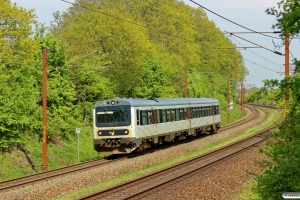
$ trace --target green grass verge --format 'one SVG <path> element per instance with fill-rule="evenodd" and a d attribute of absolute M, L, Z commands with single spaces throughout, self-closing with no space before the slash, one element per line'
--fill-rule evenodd
<path fill-rule="evenodd" d="M 25 143 L 24 150 L 16 149 L 13 150 L 9 153 L 0 153 L 1 168 L 0 173 L 0 181 L 3 181 L 21 177 L 33 174 L 41 171 L 42 157 L 42 144 L 39 140 L 38 136 L 34 135 L 27 138 Z M 48 169 L 51 170 L 59 168 L 66 166 L 73 165 L 78 163 L 78 138 L 76 134 L 74 128 L 74 135 L 69 141 L 65 143 L 60 140 L 61 143 L 59 145 L 55 145 L 51 143 L 48 143 L 47 148 L 47 159 Z M 97 153 L 94 149 L 93 145 L 92 130 L 91 128 L 86 128 L 81 131 L 80 136 L 80 161 L 82 162 L 103 157 Z"/>
<path fill-rule="evenodd" d="M 223 140 L 216 141 L 215 143 L 208 145 L 198 150 L 192 151 L 185 155 L 181 156 L 149 166 L 150 165 L 146 165 L 140 168 L 133 169 L 132 171 L 126 172 L 117 177 L 97 183 L 92 186 L 72 192 L 55 199 L 60 200 L 72 199 L 87 195 L 91 193 L 95 192 L 126 181 L 131 180 L 140 176 L 147 173 L 152 172 L 177 163 L 199 155 L 210 151 L 215 149 L 226 145 L 246 137 L 251 135 L 269 126 L 274 124 L 279 119 L 280 115 L 276 110 L 272 110 L 262 109 L 266 114 L 265 118 L 267 119 L 270 116 L 271 112 L 274 113 L 274 118 L 268 123 L 262 126 L 259 124 L 245 131 L 237 136 L 227 138 Z"/>
<path fill-rule="evenodd" d="M 237 196 L 239 197 L 233 198 L 231 199 L 233 200 L 250 200 L 259 199 L 259 196 L 253 192 L 252 188 L 255 187 L 256 183 L 255 181 L 251 180 L 249 181 L 245 184 L 241 186 L 241 193 Z"/>

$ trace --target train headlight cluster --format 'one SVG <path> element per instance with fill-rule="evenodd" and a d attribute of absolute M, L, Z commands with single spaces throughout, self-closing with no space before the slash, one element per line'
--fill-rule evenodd
<path fill-rule="evenodd" d="M 125 130 L 124 133 L 124 134 L 128 135 L 129 134 L 129 130 Z"/>
<path fill-rule="evenodd" d="M 98 135 L 101 136 L 102 135 L 102 131 L 98 131 Z"/>

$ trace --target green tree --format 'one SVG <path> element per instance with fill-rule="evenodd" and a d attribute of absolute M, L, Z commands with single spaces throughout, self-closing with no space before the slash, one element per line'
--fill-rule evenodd
<path fill-rule="evenodd" d="M 279 87 L 274 94 L 274 99 L 276 100 L 276 104 L 280 102 L 278 105 L 283 107 L 288 106 L 289 110 L 285 114 L 285 119 L 278 127 L 278 131 L 274 131 L 272 135 L 275 140 L 268 143 L 266 147 L 260 150 L 269 158 L 260 163 L 263 170 L 261 174 L 256 176 L 257 185 L 254 189 L 261 199 L 282 199 L 283 192 L 300 192 L 300 151 L 299 147 L 300 137 L 299 130 L 300 114 L 299 110 L 300 94 L 300 77 L 297 73 L 292 76 L 286 77 L 283 81 L 273 80 L 266 82 L 270 87 Z M 282 31 L 282 35 L 288 33 L 293 36 L 299 34 L 300 27 L 299 24 L 299 10 L 300 6 L 299 1 L 292 0 L 281 1 L 278 3 L 279 9 L 271 8 L 266 11 L 269 14 L 277 16 L 277 22 L 272 28 L 278 28 Z M 282 100 L 288 91 L 290 98 L 288 105 Z M 298 61 L 295 59 L 295 63 L 298 69 L 299 69 Z"/>
<path fill-rule="evenodd" d="M 28 10 L 21 8 L 7 0 L 0 0 L 1 5 L 0 10 L 0 66 L 1 73 L 0 78 L 1 83 L 0 88 L 0 149 L 7 149 L 15 144 L 24 144 L 24 139 L 32 130 L 36 130 L 39 124 L 37 123 L 36 118 L 39 114 L 39 108 L 37 104 L 39 100 L 38 95 L 38 86 L 36 81 L 36 77 L 41 70 L 36 68 L 35 57 L 35 53 L 38 46 L 38 41 L 34 40 L 33 35 L 32 26 L 35 21 L 35 16 L 32 10 Z"/>

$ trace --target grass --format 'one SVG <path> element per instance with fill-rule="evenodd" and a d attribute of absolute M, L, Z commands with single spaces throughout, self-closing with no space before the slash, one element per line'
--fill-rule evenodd
<path fill-rule="evenodd" d="M 252 190 L 253 187 L 255 187 L 256 183 L 255 181 L 251 180 L 249 181 L 245 184 L 241 186 L 241 192 L 239 196 L 237 197 L 239 198 L 233 198 L 232 200 L 238 199 L 241 200 L 248 200 L 259 199 L 257 194 L 255 194 Z"/>
<path fill-rule="evenodd" d="M 32 135 L 26 139 L 26 144 L 23 151 L 19 149 L 15 149 L 10 152 L 12 153 L 0 153 L 1 168 L 0 173 L 0 181 L 3 181 L 21 177 L 39 172 L 40 172 L 42 161 L 42 145 L 40 141 L 38 136 Z M 66 166 L 73 165 L 78 163 L 78 147 L 77 136 L 74 128 L 74 135 L 67 143 L 63 143 L 56 145 L 48 143 L 47 148 L 47 162 L 49 170 L 55 169 Z M 97 158 L 104 157 L 97 153 L 94 149 L 93 144 L 92 132 L 91 128 L 85 128 L 80 134 L 80 161 L 82 162 Z M 32 162 L 32 165 L 28 164 Z"/>
<path fill-rule="evenodd" d="M 224 126 L 235 121 L 236 121 L 246 116 L 246 112 L 244 111 L 240 111 L 242 110 L 238 107 L 236 106 L 231 110 L 230 111 L 230 120 L 228 124 L 227 122 L 227 112 L 222 112 L 221 115 L 221 126 Z"/>
<path fill-rule="evenodd" d="M 262 126 L 259 124 L 245 131 L 239 135 L 230 137 L 223 140 L 216 141 L 215 143 L 206 146 L 200 149 L 194 151 L 190 151 L 187 155 L 181 156 L 168 160 L 152 165 L 151 166 L 147 165 L 141 168 L 136 168 L 131 171 L 125 172 L 118 176 L 114 178 L 97 183 L 89 187 L 72 192 L 55 199 L 59 200 L 66 199 L 72 199 L 87 195 L 96 192 L 100 190 L 99 188 L 104 189 L 109 187 L 138 177 L 144 174 L 158 170 L 177 163 L 199 155 L 210 151 L 215 149 L 226 145 L 246 137 L 251 135 L 273 124 L 279 119 L 280 115 L 277 111 L 271 110 L 261 109 L 266 113 L 265 120 L 270 116 L 271 112 L 274 113 L 274 119 L 268 123 Z"/>

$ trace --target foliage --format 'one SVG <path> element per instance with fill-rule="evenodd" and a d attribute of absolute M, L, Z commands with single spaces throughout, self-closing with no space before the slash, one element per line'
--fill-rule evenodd
<path fill-rule="evenodd" d="M 275 140 L 267 144 L 267 147 L 261 150 L 269 159 L 263 161 L 259 165 L 264 169 L 261 175 L 257 176 L 257 185 L 255 189 L 261 199 L 282 199 L 282 192 L 296 192 L 300 190 L 300 160 L 299 141 L 300 143 L 299 124 L 300 114 L 299 110 L 300 94 L 299 92 L 300 76 L 292 76 L 294 77 L 289 77 L 279 83 L 273 82 L 272 86 L 279 85 L 279 91 L 275 97 L 278 102 L 285 95 L 287 90 L 288 90 L 290 97 L 290 103 L 288 104 L 290 112 L 286 113 L 286 119 L 278 126 L 279 130 L 272 133 L 272 135 Z"/>
<path fill-rule="evenodd" d="M 106 55 L 105 60 L 111 66 L 104 75 L 108 80 L 109 85 L 103 84 L 112 90 L 116 97 L 181 97 L 183 92 L 184 72 L 192 70 L 194 74 L 213 71 L 216 78 L 224 79 L 223 72 L 226 71 L 226 76 L 231 78 L 236 83 L 242 79 L 248 73 L 243 64 L 241 55 L 237 50 L 223 51 L 216 48 L 220 46 L 235 47 L 217 28 L 214 23 L 208 20 L 206 15 L 202 10 L 189 7 L 183 3 L 170 0 L 164 1 L 153 0 L 149 1 L 132 0 L 112 1 L 97 1 L 79 0 L 74 2 L 87 8 L 72 6 L 67 12 L 54 14 L 54 20 L 51 27 L 51 31 L 56 37 L 65 40 L 72 50 L 84 49 L 99 50 L 99 55 Z M 226 89 L 221 84 L 226 81 L 217 82 L 207 79 L 205 83 L 214 88 L 214 92 L 226 93 Z M 211 97 L 216 96 L 208 92 L 204 94 L 198 92 L 197 96 L 202 95 Z M 202 84 L 198 90 L 206 90 L 206 86 Z M 188 81 L 196 83 L 197 79 Z"/>
<path fill-rule="evenodd" d="M 300 139 L 299 128 L 300 114 L 299 109 L 300 95 L 299 91 L 300 85 L 299 66 L 299 61 L 295 59 L 294 63 L 296 67 L 294 75 L 287 77 L 282 81 L 274 80 L 266 81 L 265 86 L 271 89 L 277 87 L 279 88 L 272 92 L 272 96 L 276 101 L 276 105 L 281 108 L 289 107 L 288 108 L 285 113 L 285 119 L 278 127 L 278 131 L 273 132 L 272 137 L 276 141 L 269 142 L 266 147 L 260 150 L 269 158 L 259 163 L 263 171 L 264 172 L 256 177 L 257 184 L 254 188 L 254 191 L 259 195 L 260 199 L 282 199 L 283 192 L 300 192 L 300 159 L 300 152 L 299 145 Z M 277 23 L 272 27 L 281 29 L 283 35 L 289 34 L 293 36 L 298 35 L 300 30 L 299 21 L 300 17 L 299 13 L 300 6 L 299 1 L 293 0 L 283 0 L 278 3 L 278 10 L 274 8 L 269 8 L 266 12 L 277 17 Z M 289 97 L 289 102 L 284 101 L 288 95 Z"/>
<path fill-rule="evenodd" d="M 11 2 L 7 0 L 1 0 L 0 15 L 1 24 L 0 25 L 0 68 L 1 72 L 0 77 L 1 82 L 0 87 L 0 149 L 6 149 L 15 144 L 22 144 L 24 141 L 24 137 L 29 131 L 27 130 L 36 130 L 38 125 L 35 119 L 38 115 L 39 108 L 36 103 L 38 99 L 37 100 L 36 76 L 38 72 L 35 67 L 34 58 L 35 49 L 38 47 L 38 42 L 32 38 L 31 24 L 34 22 L 34 15 L 32 10 L 28 11 L 11 4 Z"/>
<path fill-rule="evenodd" d="M 278 4 L 278 9 L 275 8 L 275 7 L 267 9 L 266 12 L 267 14 L 276 16 L 277 20 L 277 22 L 273 27 L 273 28 L 277 28 L 281 30 L 282 31 L 282 35 L 284 35 L 288 32 L 291 35 L 296 35 L 299 33 L 300 29 L 299 23 L 300 21 L 300 2 L 297 0 L 282 0 L 276 4 Z"/>
<path fill-rule="evenodd" d="M 61 138 L 71 141 L 75 127 L 88 126 L 91 122 L 91 111 L 94 103 L 101 100 L 114 97 L 182 97 L 184 85 L 184 73 L 189 71 L 189 96 L 206 97 L 211 97 L 219 99 L 223 108 L 226 109 L 226 81 L 230 78 L 235 86 L 243 79 L 247 72 L 243 64 L 241 55 L 234 46 L 208 18 L 203 10 L 192 8 L 179 1 L 168 0 L 164 1 L 156 0 L 143 1 L 139 0 L 103 1 L 78 0 L 74 2 L 87 8 L 72 6 L 65 13 L 55 12 L 50 29 L 36 23 L 33 11 L 19 7 L 8 0 L 0 0 L 1 5 L 0 12 L 0 68 L 1 72 L 0 79 L 1 83 L 0 88 L 0 150 L 7 150 L 14 146 L 20 146 L 26 142 L 25 138 L 41 133 L 42 109 L 42 49 L 58 51 L 48 51 L 47 56 L 48 76 L 47 105 L 48 141 L 55 143 Z M 228 52 L 215 48 L 220 46 L 233 47 Z M 233 95 L 235 89 L 231 89 Z"/>

